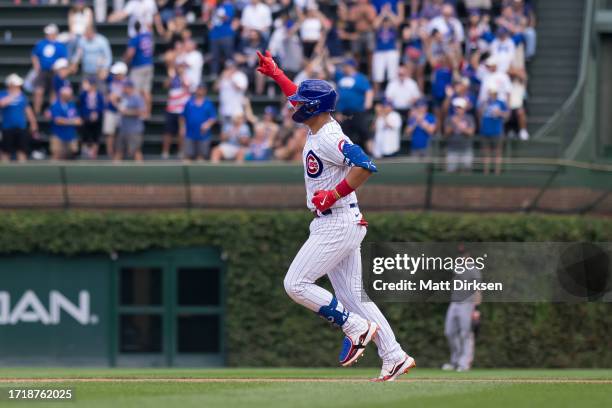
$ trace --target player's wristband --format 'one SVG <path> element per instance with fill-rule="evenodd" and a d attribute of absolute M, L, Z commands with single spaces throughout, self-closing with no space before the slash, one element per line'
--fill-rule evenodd
<path fill-rule="evenodd" d="M 344 197 L 348 195 L 354 191 L 354 188 L 351 187 L 346 180 L 347 179 L 343 179 L 335 188 L 334 191 L 336 195 L 337 193 L 337 199 Z"/>

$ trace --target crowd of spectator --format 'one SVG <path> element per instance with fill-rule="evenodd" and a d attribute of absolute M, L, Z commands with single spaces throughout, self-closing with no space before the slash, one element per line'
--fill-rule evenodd
<path fill-rule="evenodd" d="M 155 75 L 163 75 L 166 100 L 161 158 L 168 159 L 174 153 L 186 160 L 298 160 L 308 131 L 290 122 L 291 111 L 274 86 L 256 71 L 258 51 L 269 50 L 286 73 L 297 83 L 310 77 L 333 81 L 339 94 L 335 116 L 348 136 L 378 158 L 406 154 L 421 158 L 431 155 L 433 141 L 445 147 L 448 172 L 471 170 L 474 140 L 482 149 L 487 174 L 492 164 L 499 173 L 505 136 L 529 139 L 525 108 L 527 74 L 524 66 L 536 51 L 535 14 L 528 0 L 203 0 L 134 0 L 94 1 L 92 9 L 81 0 L 76 0 L 68 13 L 68 31 L 62 34 L 54 23 L 44 27 L 44 36 L 32 50 L 32 72 L 23 79 L 15 74 L 8 77 L 0 101 L 3 118 L 2 158 L 26 160 L 28 151 L 27 133 L 38 138 L 37 118 L 46 117 L 51 121 L 50 151 L 53 159 L 98 158 L 102 141 L 106 155 L 116 160 L 127 158 L 142 160 L 145 123 L 153 116 Z M 114 61 L 108 39 L 96 31 L 96 23 L 127 21 L 124 54 Z M 254 115 L 251 104 L 255 97 L 274 98 L 261 117 Z M 199 38 L 192 33 L 193 23 L 205 23 L 206 33 Z M 155 68 L 156 59 L 165 62 L 165 72 Z M 410 149 L 403 151 L 401 140 L 410 140 Z M 31 108 L 22 88 L 32 94 Z"/>

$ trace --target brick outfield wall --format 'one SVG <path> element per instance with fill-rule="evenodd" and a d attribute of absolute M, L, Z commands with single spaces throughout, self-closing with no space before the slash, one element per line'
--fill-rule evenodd
<path fill-rule="evenodd" d="M 302 185 L 193 185 L 188 192 L 183 186 L 153 185 L 127 185 L 110 184 L 88 185 L 70 185 L 65 191 L 61 185 L 0 185 L 0 209 L 35 208 L 147 209 L 192 208 L 226 208 L 259 209 L 264 208 L 305 209 L 305 191 Z M 501 212 L 526 211 L 540 193 L 540 188 L 525 187 L 434 186 L 430 197 L 431 209 L 449 211 Z M 534 211 L 551 212 L 576 212 L 598 201 L 588 213 L 607 216 L 612 215 L 612 194 L 604 196 L 602 191 L 585 188 L 566 187 L 549 189 L 541 195 Z M 425 209 L 427 191 L 424 186 L 367 185 L 359 191 L 359 204 L 365 210 L 384 210 Z"/>

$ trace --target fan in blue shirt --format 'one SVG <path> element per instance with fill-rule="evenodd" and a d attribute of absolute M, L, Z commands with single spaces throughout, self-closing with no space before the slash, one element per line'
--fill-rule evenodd
<path fill-rule="evenodd" d="M 480 131 L 482 136 L 490 138 L 498 138 L 502 136 L 504 131 L 504 124 L 509 112 L 507 105 L 504 101 L 497 99 L 497 94 L 496 90 L 490 90 L 488 99 L 481 103 L 479 110 L 481 118 Z"/>
<path fill-rule="evenodd" d="M 133 68 L 149 65 L 153 65 L 154 59 L 154 40 L 151 31 L 147 30 L 148 31 L 142 31 L 137 35 L 131 38 L 128 43 L 127 55 L 126 60 L 130 61 L 130 66 Z"/>
<path fill-rule="evenodd" d="M 225 0 L 223 3 L 218 5 L 211 18 L 211 28 L 209 32 L 209 38 L 211 41 L 234 36 L 234 31 L 232 27 L 232 21 L 235 15 L 234 7 L 231 1 Z"/>
<path fill-rule="evenodd" d="M 29 105 L 26 97 L 21 90 L 24 80 L 14 73 L 9 75 L 6 79 L 7 90 L 0 91 L 0 110 L 2 114 L 2 137 L 0 141 L 0 159 L 4 161 L 10 160 L 14 154 L 19 162 L 25 162 L 27 158 L 29 139 L 26 129 L 27 122 L 30 122 L 30 129 L 33 133 L 38 131 L 38 125 L 32 109 Z"/>
<path fill-rule="evenodd" d="M 480 128 L 480 133 L 483 137 L 482 143 L 483 169 L 484 174 L 489 174 L 491 161 L 494 156 L 495 162 L 495 172 L 497 175 L 501 174 L 502 164 L 503 140 L 504 124 L 509 116 L 509 110 L 506 103 L 497 97 L 497 90 L 495 86 L 490 86 L 487 99 L 480 104 L 479 111 L 481 119 Z"/>
<path fill-rule="evenodd" d="M 70 87 L 71 84 L 68 78 L 69 74 L 69 64 L 68 60 L 64 58 L 60 58 L 54 63 L 53 68 L 54 74 L 52 80 L 52 88 L 53 92 L 51 100 L 52 104 L 56 100 L 58 95 L 61 88 L 66 87 Z"/>
<path fill-rule="evenodd" d="M 337 71 L 335 76 L 339 95 L 336 110 L 342 113 L 358 113 L 366 111 L 366 98 L 368 93 L 372 93 L 370 83 L 367 77 L 363 74 L 357 71 L 356 66 L 356 61 L 352 59 L 348 59 L 344 63 L 342 71 Z"/>
<path fill-rule="evenodd" d="M 67 58 L 68 54 L 65 45 L 53 39 L 53 40 L 46 38 L 39 41 L 35 46 L 32 52 L 32 57 L 36 59 L 40 65 L 40 69 L 47 72 L 51 71 L 55 62 L 56 61 L 61 58 Z"/>
<path fill-rule="evenodd" d="M 2 112 L 2 130 L 13 129 L 26 129 L 27 123 L 26 110 L 28 106 L 28 101 L 26 96 L 22 92 L 16 93 L 10 98 L 8 98 L 10 94 L 5 90 L 0 92 L 0 108 Z"/>
<path fill-rule="evenodd" d="M 376 51 L 388 51 L 397 49 L 397 40 L 398 34 L 396 29 L 388 18 L 385 18 L 381 27 L 377 30 L 376 35 Z"/>
<path fill-rule="evenodd" d="M 77 109 L 75 104 L 72 100 L 72 89 L 68 87 L 65 87 L 60 90 L 60 96 L 56 102 L 52 105 L 50 109 L 52 120 L 52 133 L 63 142 L 71 142 L 77 139 L 77 128 L 82 123 Z"/>
<path fill-rule="evenodd" d="M 206 96 L 206 88 L 199 86 L 194 94 L 185 105 L 182 117 L 185 127 L 185 137 L 193 140 L 200 141 L 209 140 L 211 137 L 211 128 L 217 117 L 216 109 L 213 104 Z"/>
<path fill-rule="evenodd" d="M 437 125 L 436 116 L 428 112 L 427 100 L 422 99 L 416 102 L 408 121 L 407 133 L 411 134 L 411 154 L 414 156 L 423 157 L 428 155 L 428 151 L 430 139 L 434 135 Z"/>
<path fill-rule="evenodd" d="M 378 14 L 382 14 L 381 13 L 385 7 L 388 7 L 394 14 L 399 15 L 401 19 L 404 14 L 404 1 L 400 2 L 399 0 L 370 0 L 370 2 L 374 7 L 377 13 Z"/>

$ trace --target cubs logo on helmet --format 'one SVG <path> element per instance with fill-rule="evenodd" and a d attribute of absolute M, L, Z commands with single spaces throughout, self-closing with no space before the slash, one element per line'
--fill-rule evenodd
<path fill-rule="evenodd" d="M 316 178 L 320 176 L 323 170 L 323 164 L 321 160 L 316 156 L 311 149 L 306 156 L 306 171 L 307 175 L 311 178 Z"/>

